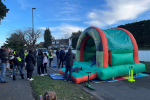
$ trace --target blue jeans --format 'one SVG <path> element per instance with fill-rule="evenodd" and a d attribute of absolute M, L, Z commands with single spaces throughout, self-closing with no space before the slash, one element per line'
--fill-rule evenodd
<path fill-rule="evenodd" d="M 22 70 L 23 67 L 19 66 L 18 65 L 18 69 L 20 73 L 20 75 L 23 75 Z M 13 65 L 13 76 L 15 76 L 15 73 L 16 65 Z"/>
<path fill-rule="evenodd" d="M 5 80 L 4 81 L 6 69 L 6 63 L 1 63 L 1 77 L 0 78 L 1 82 L 4 82 Z"/>
<path fill-rule="evenodd" d="M 66 66 L 65 74 L 64 79 L 67 80 L 67 75 L 69 70 L 69 79 L 71 82 L 72 78 L 72 67 L 70 67 Z"/>
<path fill-rule="evenodd" d="M 96 65 L 96 61 L 93 61 L 91 65 L 91 68 L 95 63 Z"/>

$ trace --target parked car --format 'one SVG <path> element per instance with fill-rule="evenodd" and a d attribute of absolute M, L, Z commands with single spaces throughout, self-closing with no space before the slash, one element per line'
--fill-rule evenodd
<path fill-rule="evenodd" d="M 43 53 L 47 53 L 48 56 L 48 52 L 46 48 L 38 48 L 37 50 L 36 48 L 37 54 L 38 56 L 38 52 L 41 50 Z"/>

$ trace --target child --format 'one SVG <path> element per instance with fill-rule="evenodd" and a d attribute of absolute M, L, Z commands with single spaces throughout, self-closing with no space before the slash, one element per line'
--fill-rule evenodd
<path fill-rule="evenodd" d="M 48 57 L 46 53 L 44 53 L 44 56 L 43 63 L 46 74 L 44 75 L 47 75 L 47 68 L 46 67 L 47 63 L 47 59 Z"/>
<path fill-rule="evenodd" d="M 72 69 L 72 72 L 79 72 L 77 71 L 82 70 L 82 67 L 76 67 Z"/>
<path fill-rule="evenodd" d="M 92 61 L 91 68 L 95 63 L 96 65 L 96 56 L 94 54 Z"/>
<path fill-rule="evenodd" d="M 43 100 L 57 100 L 57 97 L 55 92 L 51 91 L 47 91 L 44 95 Z"/>

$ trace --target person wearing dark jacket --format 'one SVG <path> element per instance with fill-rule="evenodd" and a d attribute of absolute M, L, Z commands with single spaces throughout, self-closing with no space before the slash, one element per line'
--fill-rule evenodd
<path fill-rule="evenodd" d="M 57 60 L 57 64 L 59 59 L 58 57 L 59 55 L 59 50 L 57 49 L 56 54 Z"/>
<path fill-rule="evenodd" d="M 41 49 L 38 53 L 37 59 L 37 63 L 38 73 L 40 76 L 44 76 L 44 73 L 43 60 L 44 57 L 42 52 Z M 41 73 L 42 71 L 42 75 Z"/>
<path fill-rule="evenodd" d="M 73 82 L 72 81 L 71 77 L 72 79 L 72 73 L 73 59 L 73 54 L 70 48 L 69 47 L 68 51 L 64 57 L 64 60 L 66 60 L 66 67 L 65 72 L 64 81 L 68 80 L 67 79 L 67 74 L 69 70 L 69 82 Z"/>
<path fill-rule="evenodd" d="M 63 59 L 65 55 L 65 53 L 63 49 L 61 49 L 60 53 L 59 51 L 59 56 L 60 62 L 58 68 L 59 68 L 61 64 L 62 62 L 62 69 L 63 67 Z"/>
<path fill-rule="evenodd" d="M 18 54 L 15 54 L 15 56 L 9 56 L 12 57 L 8 60 L 11 62 L 9 63 L 13 65 L 13 80 L 16 80 L 15 73 L 16 65 L 19 70 L 21 78 L 24 79 L 24 75 L 23 77 L 24 73 L 23 75 L 22 71 L 20 67 L 21 65 L 21 59 Z"/>
<path fill-rule="evenodd" d="M 5 80 L 5 76 L 6 68 L 6 64 L 8 60 L 8 58 L 7 49 L 3 49 L 3 51 L 1 59 L 2 60 L 1 63 L 1 75 L 0 79 L 1 83 L 7 83 Z"/>
<path fill-rule="evenodd" d="M 35 64 L 36 64 L 34 56 L 32 50 L 30 50 L 28 55 L 26 56 L 25 61 L 27 63 L 26 67 L 27 71 L 27 76 L 28 80 L 33 81 L 31 80 L 35 80 L 32 78 L 32 74 L 34 69 Z"/>
<path fill-rule="evenodd" d="M 19 56 L 21 59 L 20 65 L 18 67 L 22 74 L 23 71 L 22 70 L 25 65 L 24 50 L 22 48 L 19 53 Z"/>
<path fill-rule="evenodd" d="M 33 50 L 33 54 L 36 60 L 36 50 Z"/>
<path fill-rule="evenodd" d="M 74 67 L 72 70 L 72 72 L 77 72 L 83 69 L 82 68 L 82 67 Z"/>
<path fill-rule="evenodd" d="M 3 46 L 1 46 L 0 53 L 0 63 L 1 61 L 3 50 Z M 1 62 L 0 64 L 0 69 L 1 67 Z"/>

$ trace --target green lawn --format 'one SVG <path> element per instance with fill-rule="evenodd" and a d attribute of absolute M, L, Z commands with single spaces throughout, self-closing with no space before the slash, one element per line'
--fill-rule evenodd
<path fill-rule="evenodd" d="M 146 72 L 150 72 L 150 63 L 144 63 L 146 66 Z"/>
<path fill-rule="evenodd" d="M 150 48 L 146 48 L 142 47 L 144 48 L 138 48 L 138 50 L 150 50 Z"/>
<path fill-rule="evenodd" d="M 35 93 L 36 98 L 38 99 L 39 95 L 45 95 L 43 94 L 47 91 L 52 91 L 56 92 L 58 100 L 99 100 L 97 99 L 91 95 L 84 91 L 79 87 L 76 85 L 78 84 L 65 82 L 62 80 L 52 80 L 48 75 L 43 77 L 39 76 L 33 76 L 34 80 L 34 81 L 31 82 L 33 89 Z"/>

